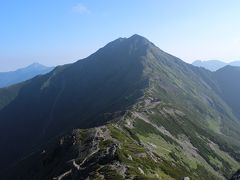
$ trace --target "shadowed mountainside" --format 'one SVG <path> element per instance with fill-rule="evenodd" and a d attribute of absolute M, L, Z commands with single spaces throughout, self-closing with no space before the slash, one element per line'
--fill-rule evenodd
<path fill-rule="evenodd" d="M 240 118 L 240 113 L 239 109 L 240 105 L 240 85 L 239 81 L 240 73 L 240 67 L 226 66 L 224 68 L 220 69 L 214 73 L 214 75 L 217 80 L 219 86 L 221 90 L 221 92 L 220 92 L 223 98 L 228 104 L 232 109 L 236 115 Z"/>

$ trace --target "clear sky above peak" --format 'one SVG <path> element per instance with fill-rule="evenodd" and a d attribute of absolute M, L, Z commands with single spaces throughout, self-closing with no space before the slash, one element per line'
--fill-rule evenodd
<path fill-rule="evenodd" d="M 119 37 L 128 37 L 134 34 L 138 34 L 147 38 L 163 50 L 176 56 L 187 62 L 191 62 L 197 59 L 205 60 L 216 59 L 228 62 L 236 60 L 240 60 L 240 12 L 239 10 L 240 4 L 239 0 L 145 0 L 83 0 L 79 1 L 73 0 L 38 0 L 34 1 L 26 0 L 14 0 L 10 1 L 1 1 L 0 12 L 0 65 L 0 71 L 13 70 L 30 64 L 36 62 L 51 66 L 73 62 L 89 55 L 107 43 Z"/>

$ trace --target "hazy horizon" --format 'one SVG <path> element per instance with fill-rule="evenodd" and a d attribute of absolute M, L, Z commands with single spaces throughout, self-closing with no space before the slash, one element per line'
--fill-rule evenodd
<path fill-rule="evenodd" d="M 240 1 L 234 0 L 230 2 L 224 0 L 220 1 L 214 0 L 210 2 L 206 0 L 197 2 L 193 2 L 189 0 L 182 2 L 175 0 L 170 2 L 161 0 L 159 1 L 154 0 L 126 1 L 114 1 L 105 0 L 100 3 L 96 1 L 50 1 L 30 2 L 25 0 L 20 2 L 2 2 L 0 17 L 1 23 L 0 68 L 0 72 L 14 70 L 28 65 L 34 62 L 38 62 L 47 66 L 54 66 L 73 62 L 86 57 L 105 45 L 107 43 L 120 37 L 128 37 L 134 34 L 138 34 L 147 38 L 161 49 L 189 63 L 198 60 L 218 60 L 226 62 L 240 60 L 240 26 L 238 22 L 240 15 L 238 8 L 240 5 Z"/>
<path fill-rule="evenodd" d="M 49 65 L 41 63 L 42 62 L 34 61 L 30 62 L 30 64 L 22 65 L 21 65 L 18 67 L 14 67 L 13 69 L 9 69 L 1 71 L 1 67 L 0 69 L 0 73 L 3 72 L 9 72 L 17 70 L 24 68 L 25 68 L 34 64 L 38 64 L 49 67 L 55 67 L 55 66 L 67 64 L 76 62 L 77 61 L 85 58 L 90 55 L 92 54 L 90 54 L 85 57 L 81 58 L 80 58 L 77 60 L 70 61 L 62 64 L 55 64 L 51 65 L 51 64 Z M 194 60 L 191 62 L 184 61 L 188 63 L 191 64 L 195 61 L 200 61 L 204 62 L 209 61 L 219 61 L 223 62 L 228 63 L 239 61 L 240 61 L 240 60 L 232 61 L 228 61 L 213 59 L 208 59 L 204 60 L 197 59 L 195 60 Z M 182 58 L 183 62 L 184 60 Z"/>

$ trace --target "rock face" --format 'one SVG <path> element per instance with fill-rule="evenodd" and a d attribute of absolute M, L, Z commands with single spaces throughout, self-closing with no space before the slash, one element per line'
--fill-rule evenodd
<path fill-rule="evenodd" d="M 225 101 L 222 87 L 213 72 L 192 66 L 161 50 L 149 41 L 141 36 L 135 35 L 129 38 L 120 38 L 110 43 L 89 57 L 72 64 L 58 67 L 49 74 L 37 77 L 19 85 L 0 90 L 0 148 L 1 161 L 0 166 L 0 179 L 53 179 L 172 179 L 180 179 L 185 176 L 194 179 L 228 179 L 239 166 L 240 138 L 240 125 L 237 114 L 231 105 Z"/>
<path fill-rule="evenodd" d="M 52 144 L 42 148 L 45 150 L 37 152 L 19 163 L 14 169 L 14 174 L 10 171 L 5 172 L 4 179 L 10 179 L 12 180 L 21 178 L 26 180 L 37 179 L 77 179 L 131 179 L 144 177 L 144 169 L 151 163 L 156 164 L 157 157 L 153 155 L 148 154 L 148 152 L 144 152 L 144 149 L 127 134 L 127 136 L 123 136 L 123 132 L 128 133 L 119 129 L 121 127 L 109 125 L 107 126 L 102 126 L 97 128 L 85 130 L 74 130 L 70 133 L 60 138 L 54 142 Z M 123 152 L 127 150 L 126 145 L 135 148 L 127 152 L 135 158 L 125 162 L 123 160 Z M 125 140 L 132 144 L 126 144 L 126 142 L 120 142 L 121 138 L 126 138 Z M 145 165 L 140 163 L 149 158 L 149 162 L 145 162 Z M 138 158 L 139 162 L 135 164 L 131 163 Z M 25 169 L 29 169 L 27 174 L 23 173 Z M 142 158 L 138 157 L 141 154 L 145 154 Z M 136 170 L 136 172 L 129 173 L 131 172 Z"/>

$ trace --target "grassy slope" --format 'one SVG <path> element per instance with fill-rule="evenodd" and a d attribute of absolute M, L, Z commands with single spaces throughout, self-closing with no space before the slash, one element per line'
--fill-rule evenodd
<path fill-rule="evenodd" d="M 222 176 L 215 172 L 208 163 L 196 153 L 194 156 L 188 152 L 175 140 L 170 138 L 156 128 L 143 120 L 137 119 L 131 129 L 126 122 L 133 118 L 128 114 L 123 121 L 109 125 L 97 128 L 85 130 L 75 130 L 71 133 L 60 138 L 56 141 L 52 142 L 34 154 L 19 162 L 14 171 L 11 170 L 11 175 L 3 178 L 10 179 L 17 179 L 21 177 L 25 179 L 50 179 L 54 177 L 59 177 L 65 173 L 65 178 L 72 176 L 76 178 L 83 179 L 87 177 L 98 179 L 142 179 L 178 179 L 187 176 L 193 179 L 218 179 Z M 229 157 L 229 163 L 234 163 L 239 164 L 224 152 L 217 150 L 224 156 Z M 81 167 L 79 170 L 73 164 L 73 162 Z"/>
<path fill-rule="evenodd" d="M 165 150 L 164 156 L 174 157 L 177 162 L 181 160 L 185 167 L 195 168 L 197 172 L 198 167 L 203 167 L 212 174 L 219 177 L 223 176 L 228 177 L 239 167 L 240 137 L 238 129 L 240 126 L 235 116 L 221 98 L 214 91 L 214 86 L 196 72 L 194 68 L 166 54 L 160 56 L 158 50 L 153 48 L 148 54 L 147 58 L 148 60 L 146 66 L 151 68 L 145 68 L 145 75 L 150 77 L 150 87 L 146 92 L 144 99 L 136 108 L 135 110 L 140 112 L 140 118 L 143 122 L 139 124 L 139 115 L 133 114 L 133 118 L 137 124 L 137 132 L 142 126 L 142 131 L 147 133 L 141 135 L 142 140 L 151 144 L 157 144 L 157 152 Z M 165 137 L 165 142 L 155 135 L 160 133 L 150 130 L 155 128 L 163 133 L 159 136 Z M 209 75 L 209 81 L 214 81 Z M 150 132 L 145 132 L 148 126 Z"/>
<path fill-rule="evenodd" d="M 14 100 L 22 86 L 23 86 L 24 83 L 19 84 L 8 87 L 4 88 L 0 88 L 0 110 L 10 103 L 13 99 Z"/>

